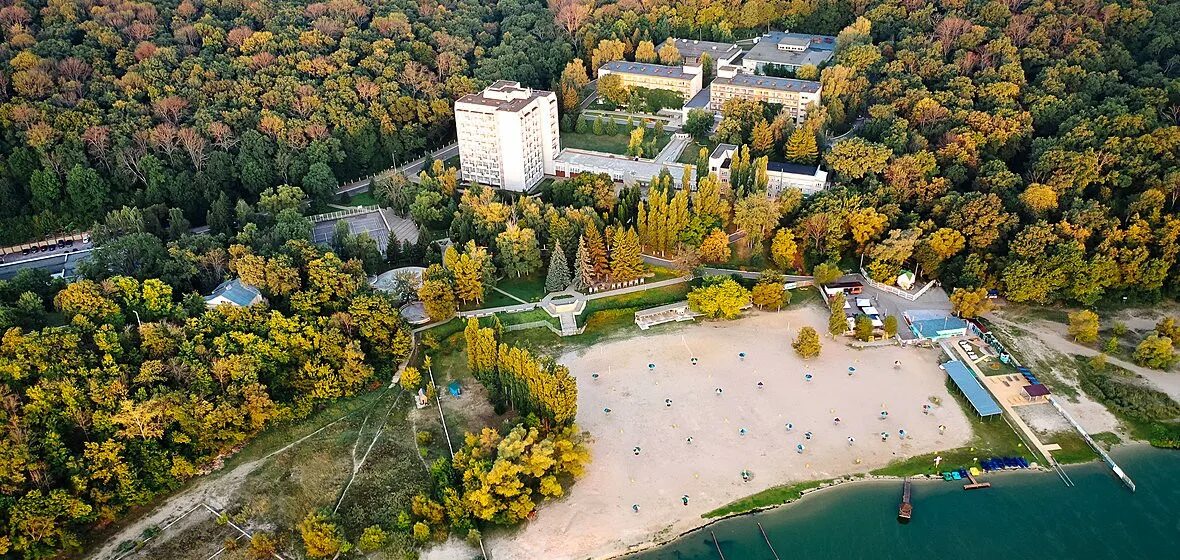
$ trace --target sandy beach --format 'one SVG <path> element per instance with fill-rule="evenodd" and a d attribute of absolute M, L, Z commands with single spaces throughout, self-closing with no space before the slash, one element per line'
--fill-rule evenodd
<path fill-rule="evenodd" d="M 789 345 L 799 328 L 807 324 L 824 333 L 827 318 L 819 308 L 809 307 L 774 313 L 754 313 L 738 321 L 702 323 L 635 338 L 608 342 L 560 359 L 579 380 L 579 425 L 591 434 L 592 464 L 563 500 L 542 505 L 535 520 L 509 537 L 494 537 L 486 543 L 494 557 L 564 559 L 605 558 L 669 538 L 705 523 L 700 514 L 775 485 L 865 472 L 899 458 L 962 446 L 972 436 L 965 416 L 947 393 L 935 350 L 890 347 L 856 350 L 824 336 L 822 356 L 804 362 Z M 927 416 L 922 405 L 940 401 Z"/>

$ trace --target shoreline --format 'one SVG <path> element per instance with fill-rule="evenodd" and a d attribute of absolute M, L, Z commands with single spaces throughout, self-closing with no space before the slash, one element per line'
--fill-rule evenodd
<path fill-rule="evenodd" d="M 816 487 L 802 490 L 799 497 L 778 504 L 762 506 L 709 519 L 701 518 L 705 522 L 670 537 L 638 545 L 626 551 L 613 553 L 607 556 L 599 557 L 595 560 L 617 560 L 662 547 L 691 534 L 695 533 L 720 522 L 735 518 L 757 514 L 787 507 L 800 502 L 807 497 L 825 490 L 848 485 L 863 485 L 873 483 L 898 482 L 908 478 L 921 482 L 934 482 L 943 480 L 932 475 L 916 475 L 908 477 L 889 475 L 873 475 L 865 473 L 861 474 L 829 480 Z M 1156 449 L 1164 451 L 1169 449 L 1156 447 L 1145 441 L 1134 440 L 1112 446 L 1110 451 L 1136 449 Z M 1036 469 L 1025 469 L 998 471 L 988 476 L 1015 475 L 1021 473 L 1041 475 L 1053 472 L 1052 470 L 1039 465 Z M 1103 462 L 1097 457 L 1092 460 L 1061 465 L 1065 467 L 1073 467 Z M 801 481 L 805 483 L 812 481 Z"/>

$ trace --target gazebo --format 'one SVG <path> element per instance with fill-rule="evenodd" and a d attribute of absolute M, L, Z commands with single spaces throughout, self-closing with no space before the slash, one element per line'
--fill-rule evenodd
<path fill-rule="evenodd" d="M 1025 400 L 1031 403 L 1042 402 L 1047 401 L 1046 397 L 1050 394 L 1048 387 L 1042 384 L 1031 384 L 1023 387 L 1022 392 Z"/>

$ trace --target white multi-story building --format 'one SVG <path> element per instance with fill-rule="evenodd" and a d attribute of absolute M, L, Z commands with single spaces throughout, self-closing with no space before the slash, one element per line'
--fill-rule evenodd
<path fill-rule="evenodd" d="M 502 80 L 494 83 L 480 93 L 465 95 L 455 103 L 455 115 L 462 179 L 517 192 L 528 191 L 548 174 L 554 174 L 554 160 L 560 150 L 558 104 L 556 95 L 552 92 L 521 87 L 520 83 Z"/>
<path fill-rule="evenodd" d="M 725 102 L 733 98 L 742 98 L 780 105 L 785 112 L 789 114 L 797 124 L 804 121 L 810 105 L 819 105 L 821 100 L 821 82 L 753 75 L 739 72 L 737 66 L 721 66 L 718 71 L 718 76 L 711 84 L 708 108 L 714 111 L 720 111 Z"/>

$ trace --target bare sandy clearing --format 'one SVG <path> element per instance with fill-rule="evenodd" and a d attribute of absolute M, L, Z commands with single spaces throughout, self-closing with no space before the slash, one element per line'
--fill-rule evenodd
<path fill-rule="evenodd" d="M 729 502 L 776 485 L 868 471 L 898 458 L 962 446 L 972 437 L 968 421 L 956 404 L 936 408 L 929 416 L 921 411 L 932 395 L 945 404 L 954 402 L 946 391 L 936 351 L 890 347 L 859 351 L 825 338 L 821 357 L 805 362 L 794 354 L 789 342 L 804 323 L 823 331 L 827 317 L 817 308 L 801 308 L 775 314 L 756 314 L 735 322 L 698 324 L 661 335 L 613 341 L 560 359 L 579 380 L 579 425 L 592 434 L 593 463 L 565 500 L 543 506 L 536 519 L 514 535 L 485 542 L 495 558 L 601 558 L 625 551 L 630 547 L 665 539 L 703 523 L 699 515 Z M 741 479 L 743 469 L 752 474 L 749 483 Z M 903 428 L 909 438 L 898 437 Z"/>

